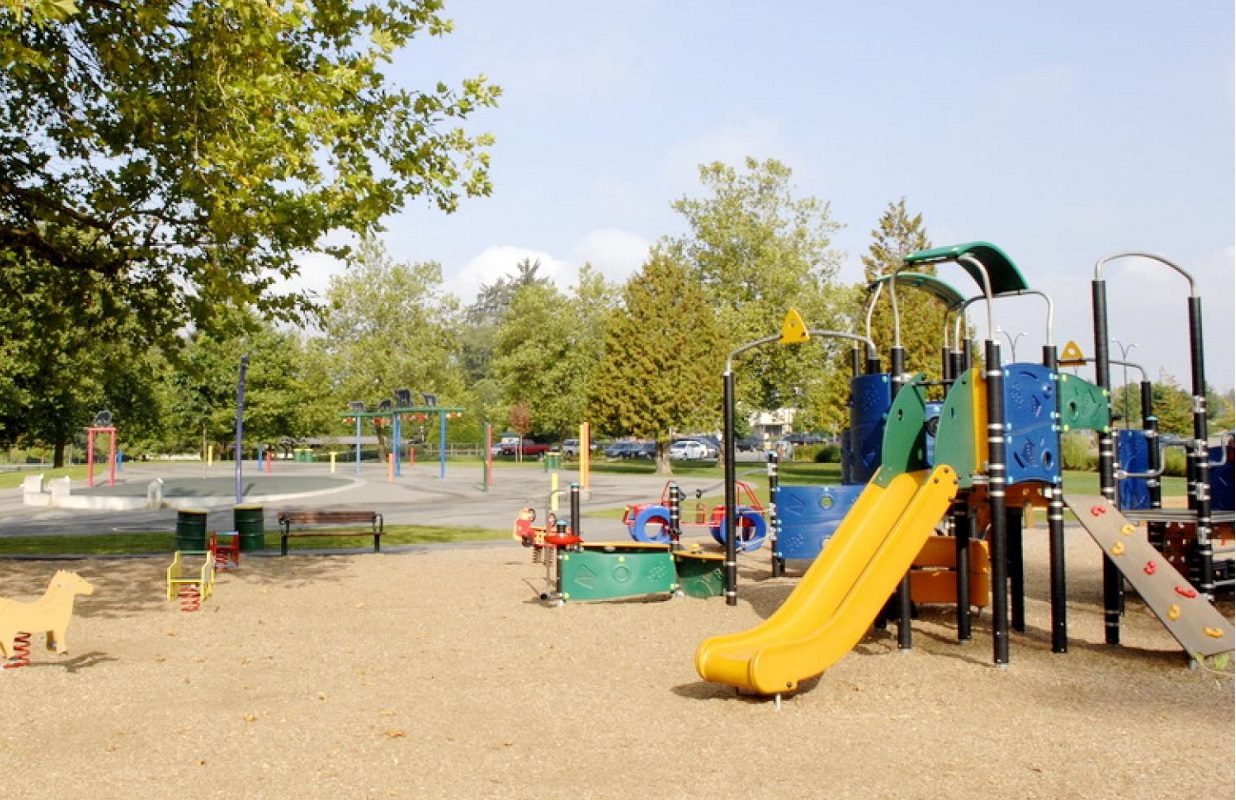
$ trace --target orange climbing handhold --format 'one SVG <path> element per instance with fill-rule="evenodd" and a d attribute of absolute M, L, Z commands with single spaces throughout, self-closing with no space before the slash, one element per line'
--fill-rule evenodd
<path fill-rule="evenodd" d="M 1146 574 L 1151 576 L 1157 573 L 1157 566 L 1156 562 L 1152 561 L 1148 561 L 1143 569 Z"/>
<path fill-rule="evenodd" d="M 1222 638 L 1224 634 L 1222 630 L 1216 628 L 1210 627 L 1204 627 L 1203 632 L 1208 636 L 1215 638 Z"/>
<path fill-rule="evenodd" d="M 1090 510 L 1091 515 L 1097 517 L 1104 515 L 1107 511 L 1106 506 L 1100 505 L 1094 505 Z"/>
<path fill-rule="evenodd" d="M 1191 587 L 1176 586 L 1175 589 L 1176 593 L 1183 597 L 1190 598 L 1195 598 L 1199 593 Z"/>

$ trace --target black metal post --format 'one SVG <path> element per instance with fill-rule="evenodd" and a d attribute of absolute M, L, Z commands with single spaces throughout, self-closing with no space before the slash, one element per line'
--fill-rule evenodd
<path fill-rule="evenodd" d="M 1062 485 L 1058 482 L 1048 486 L 1048 507 L 1047 518 L 1049 541 L 1050 610 L 1052 639 L 1052 652 L 1057 653 L 1066 653 L 1068 648 L 1067 637 L 1067 601 L 1065 567 L 1064 512 Z M 1043 363 L 1051 372 L 1054 379 L 1058 381 L 1059 364 L 1057 351 L 1054 345 L 1044 345 L 1043 350 Z M 1060 410 L 1057 406 L 1056 421 L 1060 420 Z M 1057 403 L 1060 396 L 1057 391 Z"/>
<path fill-rule="evenodd" d="M 238 378 L 236 419 L 235 428 L 235 499 L 237 504 L 243 503 L 243 435 L 246 375 L 248 355 L 244 353 L 240 358 Z"/>
<path fill-rule="evenodd" d="M 1096 386 L 1106 391 L 1110 410 L 1110 354 L 1105 280 L 1093 280 L 1092 285 L 1092 306 L 1094 322 Z M 1104 552 L 1103 582 L 1105 642 L 1114 645 L 1120 645 L 1120 618 L 1123 608 L 1123 577 L 1109 556 Z M 1113 435 L 1109 425 L 1098 433 L 1100 493 L 1114 504 L 1116 496 Z"/>
<path fill-rule="evenodd" d="M 676 550 L 680 548 L 681 526 L 681 502 L 683 494 L 677 483 L 671 482 L 668 488 L 669 502 L 669 533 L 671 541 L 671 550 Z"/>
<path fill-rule="evenodd" d="M 736 469 L 735 465 L 736 451 L 734 415 L 735 399 L 734 375 L 730 369 L 724 373 L 723 394 L 723 446 L 725 450 L 724 489 L 725 496 L 724 535 L 726 552 L 724 566 L 724 590 L 727 606 L 737 606 L 737 550 L 735 525 L 736 511 Z"/>
<path fill-rule="evenodd" d="M 785 560 L 781 555 L 779 549 L 779 542 L 781 527 L 781 521 L 777 511 L 778 505 L 779 485 L 778 456 L 775 451 L 770 451 L 766 454 L 767 462 L 767 472 L 770 502 L 768 510 L 769 516 L 768 524 L 770 533 L 771 563 L 771 577 L 780 577 L 784 575 L 785 569 Z"/>
<path fill-rule="evenodd" d="M 582 522 L 580 504 L 580 500 L 581 494 L 579 482 L 571 482 L 569 489 L 569 504 L 570 510 L 572 531 L 575 536 L 582 538 Z"/>
<path fill-rule="evenodd" d="M 1199 577 L 1197 588 L 1208 600 L 1214 600 L 1213 546 L 1211 541 L 1212 523 L 1212 505 L 1210 493 L 1208 434 L 1202 334 L 1202 315 L 1201 298 L 1195 295 L 1189 297 L 1189 316 L 1193 403 L 1194 441 L 1191 453 L 1193 484 L 1191 495 L 1193 508 L 1196 514 L 1196 536 Z"/>
<path fill-rule="evenodd" d="M 913 612 L 911 590 L 910 573 L 908 570 L 900 582 L 897 589 L 898 625 L 898 645 L 900 650 L 912 650 L 912 637 L 911 620 Z M 890 365 L 892 380 L 892 394 L 894 398 L 905 388 L 906 372 L 906 353 L 904 348 L 896 344 L 890 350 Z"/>
<path fill-rule="evenodd" d="M 1023 539 L 1023 508 L 1008 507 L 1007 515 L 1008 572 L 1010 580 L 1011 608 L 1011 629 L 1018 632 L 1025 632 L 1025 593 Z"/>
<path fill-rule="evenodd" d="M 968 503 L 964 497 L 953 500 L 950 510 L 956 550 L 957 614 L 957 634 L 959 643 L 972 640 L 972 629 L 970 611 L 971 580 L 970 575 L 970 543 L 973 533 L 973 520 Z"/>
<path fill-rule="evenodd" d="M 1140 387 L 1140 396 L 1142 412 L 1142 426 L 1147 439 L 1147 472 L 1157 473 L 1162 465 L 1162 457 L 1158 440 L 1158 420 L 1153 408 L 1153 386 L 1148 378 L 1143 378 Z M 1151 508 L 1158 509 L 1162 507 L 1162 482 L 1156 473 L 1147 479 L 1147 484 Z"/>
<path fill-rule="evenodd" d="M 990 339 L 985 341 L 985 368 L 987 396 L 988 482 L 988 501 L 990 510 L 991 530 L 990 534 L 992 579 L 993 647 L 994 663 L 1006 666 L 1009 662 L 1008 553 L 1006 502 L 1005 425 L 1003 395 L 1004 391 L 999 342 Z"/>

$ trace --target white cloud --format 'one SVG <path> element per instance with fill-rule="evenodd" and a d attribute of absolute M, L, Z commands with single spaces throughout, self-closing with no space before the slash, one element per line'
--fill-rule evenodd
<path fill-rule="evenodd" d="M 579 267 L 588 262 L 612 282 L 621 283 L 641 268 L 647 259 L 651 243 L 637 234 L 613 228 L 603 228 L 588 232 L 574 247 L 572 253 L 579 261 Z"/>
<path fill-rule="evenodd" d="M 517 265 L 525 259 L 540 263 L 537 275 L 549 278 L 560 286 L 571 282 L 577 274 L 577 268 L 568 262 L 554 257 L 549 252 L 513 245 L 491 245 L 469 260 L 465 266 L 445 278 L 445 289 L 461 300 L 466 305 L 473 302 L 482 284 L 492 284 L 503 276 L 515 273 Z"/>
<path fill-rule="evenodd" d="M 342 261 L 324 253 L 315 252 L 304 254 L 296 260 L 300 275 L 291 282 L 280 282 L 277 286 L 280 292 L 293 289 L 306 292 L 319 298 L 324 297 L 332 276 L 344 274 L 346 268 Z"/>

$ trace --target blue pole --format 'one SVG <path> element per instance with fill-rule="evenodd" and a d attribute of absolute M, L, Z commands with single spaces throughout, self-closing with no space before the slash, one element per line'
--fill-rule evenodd
<path fill-rule="evenodd" d="M 394 465 L 394 477 L 400 477 L 401 473 L 401 427 L 400 416 L 396 411 L 392 417 L 393 422 L 392 425 L 393 429 L 392 433 L 393 443 Z"/>
<path fill-rule="evenodd" d="M 446 476 L 446 441 L 447 421 L 446 412 L 439 412 L 440 422 L 440 439 L 439 443 L 440 453 L 440 478 L 444 479 Z"/>
<path fill-rule="evenodd" d="M 248 359 L 248 354 L 241 356 L 239 367 L 235 432 L 236 437 L 235 446 L 235 493 L 236 503 L 240 504 L 243 500 L 243 461 L 242 452 L 246 370 Z"/>

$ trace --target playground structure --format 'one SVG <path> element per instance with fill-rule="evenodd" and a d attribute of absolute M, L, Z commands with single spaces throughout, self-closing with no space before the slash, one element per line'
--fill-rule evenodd
<path fill-rule="evenodd" d="M 0 651 L 8 662 L 6 668 L 28 666 L 30 662 L 30 642 L 32 634 L 45 633 L 47 648 L 59 654 L 67 653 L 66 632 L 71 619 L 76 596 L 93 594 L 94 586 L 75 572 L 60 570 L 54 574 L 43 596 L 29 604 L 6 598 L 0 598 Z"/>
<path fill-rule="evenodd" d="M 178 551 L 174 553 L 173 561 L 166 571 L 167 594 L 168 601 L 180 600 L 180 610 L 184 612 L 199 611 L 202 603 L 210 598 L 213 593 L 216 570 L 214 551 Z M 200 563 L 190 564 L 190 558 L 201 557 Z"/>
<path fill-rule="evenodd" d="M 721 587 L 721 556 L 698 548 L 680 549 L 677 542 L 642 540 L 623 542 L 589 542 L 584 540 L 581 529 L 571 521 L 580 520 L 580 484 L 572 483 L 570 487 L 570 519 L 559 519 L 553 512 L 547 513 L 545 525 L 535 526 L 536 512 L 531 508 L 521 509 L 514 523 L 512 537 L 532 550 L 532 561 L 545 564 L 545 583 L 539 599 L 559 606 L 571 601 L 608 600 L 638 597 L 688 595 L 698 597 L 719 596 Z M 675 485 L 671 494 L 676 497 L 679 491 Z"/>
<path fill-rule="evenodd" d="M 870 338 L 810 329 L 791 311 L 779 335 L 748 343 L 729 355 L 725 375 L 726 515 L 725 595 L 729 605 L 737 603 L 737 506 L 734 493 L 733 361 L 741 353 L 766 343 L 797 344 L 815 337 L 844 337 L 867 345 L 866 359 L 855 347 L 849 438 L 843 450 L 843 479 L 864 485 L 828 542 L 783 606 L 751 631 L 706 639 L 696 651 L 696 669 L 704 679 L 777 698 L 836 663 L 890 606 L 897 613 L 899 647 L 909 649 L 914 577 L 910 570 L 929 541 L 934 550 L 954 546 L 949 592 L 932 576 L 932 596 L 957 599 L 958 639 L 970 639 L 970 604 L 983 597 L 983 587 L 973 587 L 971 557 L 989 555 L 994 663 L 1009 664 L 1009 632 L 1025 630 L 1021 561 L 1022 507 L 1047 506 L 1050 559 L 1052 650 L 1067 652 L 1063 541 L 1066 506 L 1104 551 L 1106 639 L 1118 645 L 1123 583 L 1127 579 L 1193 659 L 1233 650 L 1233 625 L 1210 604 L 1215 584 L 1212 560 L 1209 468 L 1201 358 L 1200 302 L 1190 280 L 1190 322 L 1194 375 L 1195 432 L 1190 451 L 1189 512 L 1170 524 L 1188 527 L 1196 587 L 1157 551 L 1145 531 L 1117 508 L 1102 264 L 1124 254 L 1098 262 L 1094 287 L 1097 384 L 1063 373 L 1051 336 L 1051 303 L 1042 363 L 1003 364 L 995 335 L 994 299 L 1033 293 L 1012 261 L 994 245 L 979 242 L 912 253 L 887 281 L 895 321 L 890 373 L 882 373 Z M 905 268 L 946 262 L 956 263 L 978 283 L 982 294 L 965 302 L 930 275 L 912 275 L 909 284 L 931 289 L 957 317 L 957 333 L 950 348 L 945 327 L 943 398 L 938 405 L 927 398 L 934 386 L 906 371 L 895 294 Z M 1101 496 L 1067 496 L 1061 481 L 1060 433 L 1081 428 L 1099 433 Z M 960 336 L 963 311 L 976 300 L 987 306 L 987 334 L 980 369 L 973 344 Z M 774 572 L 783 553 L 784 522 L 795 502 L 774 500 L 772 532 Z M 939 524 L 951 535 L 931 536 Z"/>
<path fill-rule="evenodd" d="M 684 527 L 706 527 L 713 538 L 720 546 L 725 544 L 724 533 L 725 505 L 717 505 L 709 512 L 700 501 L 702 490 L 696 492 L 697 501 L 693 521 L 688 521 L 682 513 L 682 505 L 686 494 L 676 482 L 667 482 L 658 501 L 627 506 L 621 519 L 634 541 L 670 544 L 677 551 Z M 763 545 L 768 533 L 768 525 L 765 518 L 766 510 L 749 483 L 736 481 L 736 492 L 742 494 L 744 499 L 735 509 L 738 528 L 738 548 L 745 552 L 757 550 Z"/>
<path fill-rule="evenodd" d="M 368 411 L 362 401 L 350 402 L 348 411 L 340 413 L 340 417 L 355 426 L 355 469 L 358 476 L 361 470 L 361 450 L 362 424 L 364 420 L 371 420 L 375 426 L 389 422 L 392 429 L 391 468 L 393 477 L 400 477 L 402 456 L 402 425 L 408 422 L 429 420 L 434 415 L 438 416 L 439 438 L 439 478 L 446 478 L 446 459 L 447 423 L 449 419 L 459 417 L 466 409 L 459 407 L 438 406 L 436 394 L 422 393 L 423 405 L 413 405 L 410 391 L 406 389 L 396 390 L 394 400 L 385 398 L 379 402 L 375 411 Z"/>

